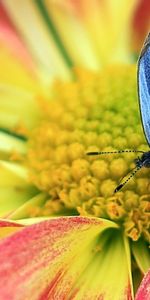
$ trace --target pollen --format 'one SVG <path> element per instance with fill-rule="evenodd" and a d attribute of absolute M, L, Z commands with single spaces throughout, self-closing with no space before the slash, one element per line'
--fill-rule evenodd
<path fill-rule="evenodd" d="M 142 236 L 147 242 L 150 238 L 149 234 L 150 214 L 150 183 L 149 179 L 150 169 L 142 169 L 124 186 L 122 190 L 115 194 L 114 191 L 124 177 L 127 178 L 135 165 L 134 161 L 137 157 L 135 153 L 110 154 L 95 156 L 86 156 L 87 151 L 109 151 L 131 149 L 136 149 L 143 150 L 147 149 L 145 140 L 142 129 L 136 91 L 136 70 L 135 66 L 128 66 L 122 65 L 109 67 L 100 73 L 95 73 L 90 71 L 80 70 L 76 70 L 76 78 L 70 83 L 58 81 L 53 85 L 53 92 L 50 100 L 43 103 L 43 117 L 38 126 L 29 133 L 27 164 L 30 170 L 29 179 L 40 191 L 44 191 L 48 195 L 48 199 L 40 210 L 40 214 L 49 216 L 54 214 L 59 215 L 72 213 L 78 215 L 102 217 L 115 221 L 130 239 L 136 241 Z M 38 209 L 36 209 L 36 216 L 38 213 Z"/>

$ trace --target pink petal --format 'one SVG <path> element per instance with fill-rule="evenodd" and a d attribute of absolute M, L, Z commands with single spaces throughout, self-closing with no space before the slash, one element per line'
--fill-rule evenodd
<path fill-rule="evenodd" d="M 7 227 L 22 227 L 24 226 L 20 224 L 12 221 L 6 220 L 0 220 L 0 228 Z"/>
<path fill-rule="evenodd" d="M 0 239 L 6 238 L 7 237 L 22 229 L 23 225 L 13 222 L 10 221 L 10 222 L 6 220 L 0 220 Z"/>
<path fill-rule="evenodd" d="M 19 59 L 22 64 L 27 67 L 30 71 L 34 72 L 35 66 L 34 68 L 33 60 L 30 55 L 27 49 L 26 50 L 26 46 L 23 42 L 21 37 L 17 31 L 14 25 L 9 18 L 2 4 L 0 2 L 0 40 L 10 49 L 17 59 Z"/>
<path fill-rule="evenodd" d="M 115 223 L 105 220 L 101 220 L 96 218 L 76 217 L 63 217 L 53 219 L 29 226 L 22 229 L 18 232 L 4 239 L 0 243 L 0 300 L 15 300 L 38 299 L 43 300 L 50 299 L 104 299 L 106 295 L 96 286 L 96 294 L 91 298 L 91 294 L 89 290 L 91 280 L 95 283 L 97 279 L 97 272 L 99 268 L 99 260 L 97 252 L 102 250 L 96 248 L 99 240 L 99 235 L 104 229 L 116 227 Z M 98 259 L 98 264 L 94 265 L 94 270 L 90 267 L 95 276 L 91 278 L 85 287 L 86 298 L 78 296 L 80 286 L 85 285 L 83 278 L 87 277 L 86 268 L 93 264 L 94 259 Z M 128 290 L 126 285 L 125 294 L 122 299 L 130 299 L 130 287 Z M 76 282 L 80 277 L 82 271 L 84 274 L 80 284 L 76 287 Z M 107 283 L 107 273 L 105 279 Z"/>
<path fill-rule="evenodd" d="M 138 290 L 136 295 L 135 300 L 150 300 L 150 270 L 149 270 L 144 277 L 140 286 Z"/>

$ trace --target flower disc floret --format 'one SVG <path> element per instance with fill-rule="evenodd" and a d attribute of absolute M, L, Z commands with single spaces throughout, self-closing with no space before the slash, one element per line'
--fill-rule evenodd
<path fill-rule="evenodd" d="M 137 98 L 136 91 L 136 73 L 135 66 L 126 66 L 114 66 L 100 73 L 94 73 L 81 70 L 78 70 L 74 82 L 69 83 L 58 81 L 53 85 L 53 95 L 50 101 L 44 103 L 43 121 L 31 132 L 29 143 L 28 159 L 27 163 L 30 169 L 30 179 L 38 189 L 48 194 L 51 197 L 42 209 L 42 215 L 50 215 L 54 213 L 60 214 L 66 210 L 66 213 L 71 210 L 76 214 L 100 217 L 104 217 L 117 222 L 127 235 L 134 240 L 138 240 L 142 235 L 147 241 L 149 238 L 149 230 L 148 225 L 150 222 L 149 205 L 150 199 L 149 192 L 150 188 L 149 177 L 149 169 L 142 169 L 129 183 L 125 185 L 121 192 L 114 194 L 114 190 L 122 178 L 129 173 L 134 166 L 134 160 L 137 156 L 133 153 L 104 155 L 99 156 L 87 156 L 85 152 L 92 151 L 111 151 L 123 149 L 145 149 L 146 144 L 142 129 Z"/>

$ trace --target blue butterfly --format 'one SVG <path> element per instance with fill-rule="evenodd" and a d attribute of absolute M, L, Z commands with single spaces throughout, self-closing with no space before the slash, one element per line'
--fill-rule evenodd
<path fill-rule="evenodd" d="M 148 143 L 150 146 L 150 33 L 149 33 L 145 41 L 139 57 L 138 65 L 137 80 L 138 89 L 139 103 L 140 110 L 142 123 L 145 136 Z M 115 193 L 122 189 L 123 186 L 143 167 L 149 168 L 150 166 L 150 151 L 144 152 L 146 151 L 130 150 L 118 150 L 120 151 L 103 152 L 105 151 L 93 152 L 87 152 L 87 155 L 96 155 L 120 153 L 129 152 L 141 153 L 142 154 L 140 158 L 135 159 L 135 167 L 127 179 L 125 180 L 117 186 L 114 192 Z"/>

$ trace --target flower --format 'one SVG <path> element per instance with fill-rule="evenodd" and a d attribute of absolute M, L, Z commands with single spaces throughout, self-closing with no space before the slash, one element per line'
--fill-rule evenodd
<path fill-rule="evenodd" d="M 135 3 L 128 4 L 126 18 L 121 19 L 125 11 L 121 8 L 112 13 L 112 38 L 104 39 L 108 30 L 104 26 L 110 19 L 105 17 L 111 6 L 101 6 L 105 13 L 98 17 L 98 2 L 88 2 L 89 6 L 83 5 L 84 1 L 76 3 L 70 0 L 63 5 L 58 1 L 47 2 L 47 10 L 44 2 L 18 2 L 17 6 L 6 0 L 3 7 L 3 17 L 2 28 L 14 42 L 12 49 L 14 56 L 17 52 L 18 60 L 12 59 L 12 54 L 8 48 L 9 39 L 2 33 L 3 44 L 1 51 L 1 63 L 5 58 L 5 70 L 0 74 L 3 100 L 0 104 L 2 109 L 0 113 L 1 139 L 0 153 L 1 157 L 1 215 L 5 220 L 1 220 L 0 262 L 1 266 L 0 279 L 2 299 L 88 299 L 133 299 L 142 277 L 148 270 L 150 263 L 148 248 L 149 236 L 149 170 L 140 170 L 135 177 L 117 194 L 112 193 L 122 177 L 130 172 L 134 166 L 135 155 L 131 153 L 108 156 L 90 157 L 85 154 L 89 151 L 112 151 L 117 149 L 136 148 L 143 150 L 147 147 L 142 133 L 136 98 L 136 74 L 135 65 L 118 64 L 107 66 L 110 62 L 129 60 L 130 54 L 125 44 L 126 39 L 122 40 L 119 33 L 123 28 L 124 38 L 128 36 L 125 30 L 128 19 L 135 7 Z M 149 295 L 148 287 L 149 281 L 149 272 L 136 294 L 137 300 L 145 293 L 145 300 Z M 78 39 L 78 53 L 73 49 L 69 32 L 74 28 L 74 40 Z M 26 14 L 33 20 L 33 26 L 28 25 L 24 18 Z M 57 79 L 50 87 L 50 82 L 58 73 L 62 79 Z M 115 12 L 121 12 L 119 28 Z M 28 49 L 34 53 L 32 62 L 28 53 Z M 69 22 L 71 28 L 67 27 L 69 15 L 73 16 Z M 23 35 L 21 41 L 17 29 Z M 40 47 L 36 48 L 37 36 Z M 79 67 L 69 69 L 72 64 Z M 67 80 L 73 73 L 73 80 Z M 100 34 L 103 45 L 98 40 Z M 96 25 L 100 25 L 98 34 Z M 26 71 L 22 66 L 24 62 L 26 66 Z M 90 11 L 94 18 L 89 18 Z M 38 21 L 41 25 L 37 29 Z M 86 70 L 85 66 L 93 70 Z M 80 39 L 84 41 L 81 46 Z M 106 66 L 100 71 L 102 65 Z M 90 20 L 94 20 L 93 26 Z"/>

